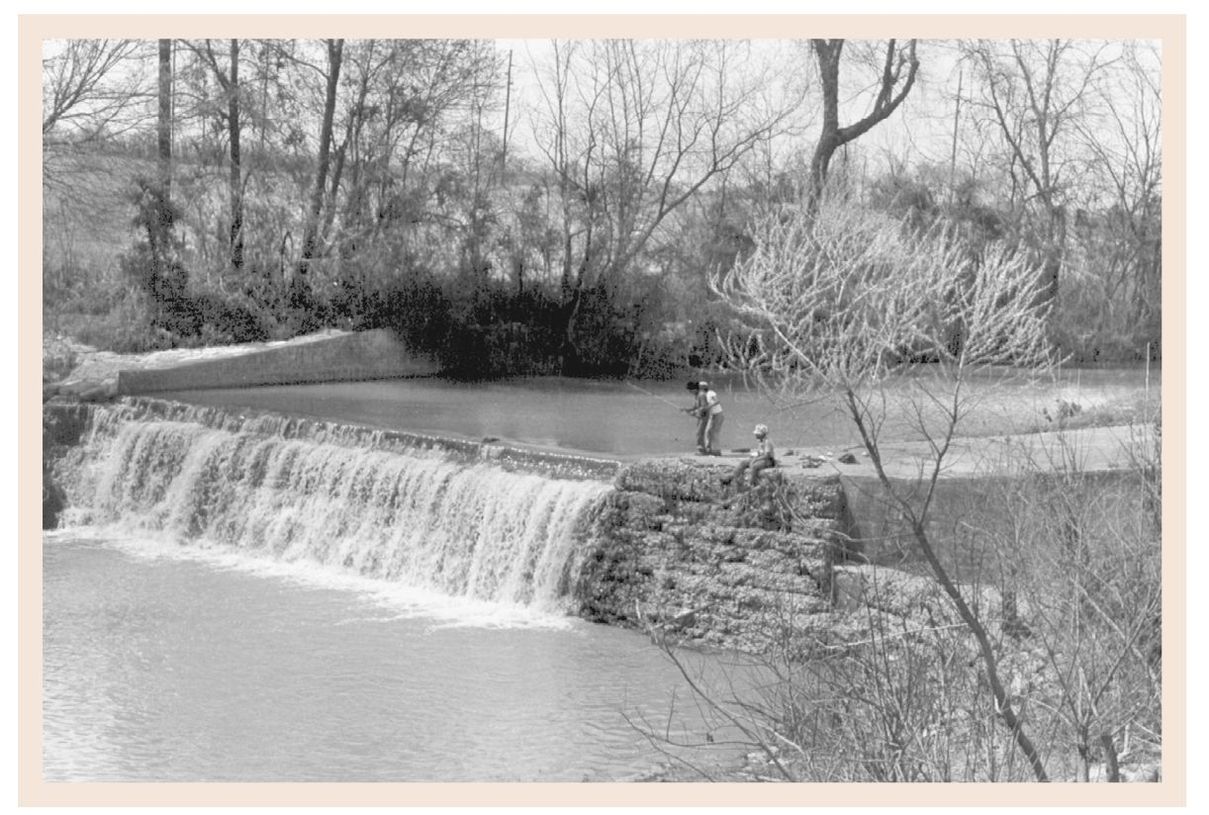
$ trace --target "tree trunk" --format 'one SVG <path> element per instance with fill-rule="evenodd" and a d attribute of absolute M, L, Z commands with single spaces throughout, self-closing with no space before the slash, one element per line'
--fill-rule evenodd
<path fill-rule="evenodd" d="M 836 150 L 859 137 L 892 114 L 901 104 L 912 88 L 919 68 L 915 40 L 909 40 L 905 50 L 899 49 L 894 39 L 888 41 L 877 93 L 872 109 L 865 117 L 847 126 L 841 126 L 839 120 L 839 65 L 845 41 L 840 39 L 825 40 L 813 39 L 811 43 L 818 64 L 823 98 L 823 119 L 821 133 L 811 160 L 808 200 L 812 207 L 817 205 L 825 190 L 830 161 Z"/>
<path fill-rule="evenodd" d="M 327 40 L 329 69 L 327 77 L 326 95 L 319 140 L 317 165 L 303 237 L 301 256 L 297 266 L 298 285 L 307 288 L 305 278 L 309 270 L 309 263 L 316 253 L 318 246 L 318 234 L 331 155 L 332 134 L 342 57 L 343 39 Z"/>
<path fill-rule="evenodd" d="M 511 103 L 512 68 L 513 58 L 513 50 L 509 50 L 506 81 L 505 86 L 505 100 L 501 147 L 500 163 L 501 175 L 506 171 L 506 161 L 508 145 L 508 138 L 509 118 Z"/>
<path fill-rule="evenodd" d="M 823 100 L 823 117 L 821 133 L 812 156 L 810 167 L 810 203 L 816 203 L 821 197 L 825 186 L 831 156 L 841 144 L 838 137 L 839 130 L 838 111 L 839 58 L 844 44 L 844 40 L 827 40 L 813 39 L 811 43 L 818 63 Z"/>
<path fill-rule="evenodd" d="M 1104 753 L 1106 767 L 1107 781 L 1111 783 L 1120 783 L 1121 779 L 1118 756 L 1112 736 L 1108 733 L 1101 733 L 1100 740 Z"/>
<path fill-rule="evenodd" d="M 238 271 L 243 268 L 244 241 L 242 228 L 243 208 L 239 69 L 239 58 L 240 48 L 238 39 L 232 39 L 229 44 L 229 75 L 221 69 L 211 46 L 211 42 L 208 38 L 204 43 L 204 49 L 196 50 L 209 66 L 226 97 L 227 103 L 226 121 L 229 138 L 229 169 L 228 190 L 230 214 L 228 244 L 228 259 L 233 270 Z"/>
<path fill-rule="evenodd" d="M 228 122 L 230 145 L 230 164 L 229 187 L 231 216 L 230 225 L 230 262 L 233 270 L 240 271 L 243 266 L 244 241 L 242 232 L 243 210 L 243 197 L 241 159 L 240 91 L 238 70 L 239 62 L 239 41 L 233 38 L 230 43 L 230 79 L 228 91 Z"/>
<path fill-rule="evenodd" d="M 160 39 L 158 55 L 158 110 L 157 133 L 157 167 L 161 201 L 166 204 L 170 197 L 171 189 L 171 172 L 172 150 L 171 128 L 172 122 L 172 39 Z"/>
<path fill-rule="evenodd" d="M 153 194 L 152 208 L 154 212 L 147 225 L 148 241 L 151 254 L 151 288 L 155 312 L 152 322 L 156 325 L 163 325 L 179 292 L 173 285 L 176 281 L 171 269 L 170 238 L 174 218 L 170 204 L 172 169 L 172 39 L 160 39 L 158 53 L 157 180 Z"/>

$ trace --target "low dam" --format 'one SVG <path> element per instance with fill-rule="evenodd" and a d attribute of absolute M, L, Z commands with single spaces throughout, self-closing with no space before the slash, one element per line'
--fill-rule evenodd
<path fill-rule="evenodd" d="M 884 482 L 827 415 L 776 418 L 779 464 L 759 487 L 741 492 L 721 482 L 744 451 L 731 447 L 719 458 L 685 455 L 692 433 L 672 385 L 549 381 L 466 385 L 422 376 L 422 371 L 350 385 L 291 384 L 318 356 L 319 344 L 305 356 L 277 355 L 272 380 L 259 387 L 177 391 L 195 383 L 222 384 L 245 369 L 219 361 L 193 372 L 93 384 L 91 373 L 43 390 L 43 775 L 51 781 L 552 781 L 677 779 L 670 767 L 716 778 L 765 777 L 768 755 L 752 753 L 744 700 L 768 698 L 781 666 L 847 669 L 859 663 L 872 630 L 912 637 L 930 671 L 947 671 L 945 682 L 909 682 L 929 692 L 951 680 L 980 694 L 973 638 L 923 561 L 913 529 L 922 530 L 1000 654 L 1004 686 L 1053 696 L 1052 668 L 1034 648 L 1069 606 L 1071 570 L 1138 604 L 1116 618 L 1137 630 L 1128 655 L 1154 683 L 1159 659 L 1156 585 L 1159 485 L 1153 437 L 1128 427 L 987 437 L 956 438 L 936 483 L 920 482 L 931 450 L 897 429 L 882 440 Z M 727 401 L 733 443 L 770 408 L 736 390 Z M 845 708 L 847 680 L 813 704 Z M 703 698 L 743 700 L 734 711 L 700 703 Z M 1008 395 L 1021 402 L 1034 398 L 1025 387 Z"/>
<path fill-rule="evenodd" d="M 120 525 L 199 547 L 229 547 L 274 560 L 312 562 L 332 570 L 477 600 L 516 604 L 618 625 L 671 627 L 688 639 L 725 647 L 759 648 L 752 634 L 764 630 L 760 616 L 813 615 L 830 609 L 831 574 L 844 507 L 838 477 L 779 479 L 781 489 L 733 493 L 718 482 L 728 465 L 673 459 L 622 461 L 263 414 L 253 415 L 139 397 L 112 404 L 49 404 L 45 407 L 48 525 Z"/>
<path fill-rule="evenodd" d="M 871 625 L 912 632 L 955 632 L 941 648 L 973 655 L 963 624 L 922 566 L 900 519 L 870 482 L 798 460 L 770 471 L 761 486 L 740 493 L 720 483 L 732 461 L 696 456 L 617 457 L 352 424 L 239 408 L 189 405 L 150 397 L 123 397 L 107 404 L 53 400 L 44 405 L 43 649 L 45 773 L 51 780 L 266 781 L 299 780 L 638 780 L 664 776 L 671 754 L 721 777 L 761 767 L 727 713 L 696 704 L 700 687 L 720 699 L 760 693 L 779 659 L 793 665 L 867 641 Z M 1043 578 L 1053 556 L 1110 551 L 1113 540 L 1146 540 L 1146 471 L 947 477 L 937 488 L 927 532 L 992 638 L 1012 656 L 1005 679 L 1014 687 L 1041 680 L 1026 650 L 1045 595 L 1010 591 L 1012 565 L 1035 556 Z M 1009 551 L 1002 546 L 1029 539 L 1058 544 Z M 1158 631 L 1151 607 L 1136 624 Z M 1128 581 L 1149 579 L 1130 561 Z"/>

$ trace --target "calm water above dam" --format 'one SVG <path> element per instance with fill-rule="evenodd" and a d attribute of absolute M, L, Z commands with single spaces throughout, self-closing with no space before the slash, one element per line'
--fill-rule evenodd
<path fill-rule="evenodd" d="M 244 407 L 374 426 L 471 438 L 493 437 L 510 442 L 625 457 L 693 452 L 696 421 L 676 408 L 693 402 L 682 381 L 662 382 L 536 378 L 484 383 L 462 383 L 436 378 L 410 379 L 174 392 L 155 395 L 200 405 Z M 982 375 L 969 383 L 964 396 L 969 413 L 959 433 L 973 436 L 1007 432 L 1008 427 L 1025 433 L 1044 425 L 1043 408 L 1053 409 L 1056 397 L 1090 408 L 1135 399 L 1147 375 L 1141 368 L 1063 371 L 1050 378 L 1004 380 L 998 374 Z M 780 406 L 733 377 L 715 380 L 726 416 L 720 440 L 724 449 L 749 447 L 754 424 L 768 423 L 778 447 L 797 446 L 834 452 L 859 446 L 860 438 L 832 399 L 820 399 L 793 407 Z M 881 431 L 885 440 L 901 441 L 920 438 L 907 402 L 913 398 L 909 379 L 889 391 L 887 419 Z M 1149 384 L 1157 401 L 1160 384 L 1159 371 L 1151 370 Z M 927 367 L 914 382 L 925 381 Z"/>

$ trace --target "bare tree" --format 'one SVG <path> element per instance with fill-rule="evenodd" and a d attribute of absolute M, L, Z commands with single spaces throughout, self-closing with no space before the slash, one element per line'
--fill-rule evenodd
<path fill-rule="evenodd" d="M 209 67 L 218 82 L 227 104 L 223 115 L 228 136 L 229 164 L 228 192 L 229 196 L 229 260 L 232 269 L 237 272 L 242 269 L 244 252 L 243 213 L 244 181 L 242 169 L 242 155 L 241 140 L 242 126 L 240 108 L 241 85 L 239 76 L 240 44 L 238 39 L 230 39 L 226 72 L 222 69 L 212 47 L 211 41 L 207 38 L 197 51 Z"/>
<path fill-rule="evenodd" d="M 1053 742 L 1069 749 L 1076 779 L 1088 782 L 1093 755 L 1102 757 L 1111 781 L 1119 780 L 1120 759 L 1130 751 L 1140 753 L 1145 766 L 1161 744 L 1161 677 L 1159 672 L 1161 633 L 1161 530 L 1158 516 L 1147 508 L 1157 501 L 1157 444 L 1140 432 L 1128 451 L 1136 466 L 1108 477 L 1084 470 L 1077 443 L 1060 435 L 1056 443 L 1038 452 L 1018 452 L 1008 477 L 990 480 L 984 501 L 991 511 L 970 513 L 967 517 L 983 519 L 971 533 L 990 547 L 995 579 L 1012 600 L 1022 646 L 1015 657 L 1023 665 L 1015 672 L 1027 682 L 1022 691 Z M 1055 761 L 1062 760 L 1062 749 L 1050 751 Z"/>
<path fill-rule="evenodd" d="M 158 106 L 157 129 L 157 165 L 159 192 L 162 201 L 166 204 L 171 198 L 172 166 L 173 84 L 172 62 L 173 44 L 172 39 L 160 39 L 158 45 Z"/>
<path fill-rule="evenodd" d="M 796 396 L 821 390 L 836 397 L 857 430 L 883 489 L 900 512 L 944 595 L 977 642 L 978 657 L 994 699 L 995 712 L 1040 781 L 1048 778 L 1043 759 L 1001 678 L 998 657 L 986 625 L 941 560 L 927 530 L 927 518 L 946 457 L 970 405 L 966 387 L 970 377 L 991 366 L 1008 364 L 1028 372 L 1050 365 L 1038 275 L 1026 256 L 1001 245 L 988 245 L 976 262 L 952 229 L 939 222 L 923 233 L 895 220 L 845 204 L 818 207 L 798 206 L 777 208 L 757 225 L 754 252 L 711 285 L 739 314 L 744 326 L 732 338 L 732 358 L 750 368 L 766 390 Z M 918 432 L 929 442 L 931 457 L 920 477 L 922 490 L 905 489 L 890 478 L 883 465 L 879 433 L 887 411 L 886 387 L 902 379 L 918 394 L 912 402 Z M 901 360 L 921 356 L 934 361 L 927 374 L 914 374 Z M 956 325 L 963 341 L 950 341 Z"/>
<path fill-rule="evenodd" d="M 1161 316 L 1161 195 L 1162 181 L 1160 55 L 1152 43 L 1124 43 L 1114 65 L 1098 73 L 1091 89 L 1088 114 L 1073 123 L 1082 149 L 1081 183 L 1069 198 L 1078 205 L 1072 230 L 1073 236 L 1067 255 L 1067 274 L 1072 283 L 1064 297 L 1075 301 L 1067 313 L 1075 317 L 1085 332 L 1094 333 L 1095 347 L 1108 351 L 1114 343 L 1133 345 L 1134 352 L 1159 333 Z"/>
<path fill-rule="evenodd" d="M 791 116 L 803 100 L 802 88 L 777 84 L 773 65 L 759 65 L 748 43 L 614 40 L 555 44 L 548 73 L 538 78 L 543 107 L 535 124 L 535 140 L 554 174 L 562 211 L 562 283 L 568 350 L 573 354 L 576 315 L 584 290 L 622 276 L 654 239 L 667 217 L 771 137 L 791 130 Z M 775 99 L 772 89 L 783 91 Z"/>
<path fill-rule="evenodd" d="M 154 83 L 148 85 L 148 67 L 154 64 L 154 46 L 140 40 L 50 40 L 43 44 L 42 77 L 42 176 L 47 216 L 44 228 L 46 282 L 62 288 L 107 275 L 113 267 L 112 255 L 91 258 L 84 268 L 67 269 L 78 262 L 80 236 L 95 228 L 99 213 L 111 214 L 115 210 L 110 192 L 112 180 L 119 175 L 120 159 L 97 148 L 140 132 L 154 117 Z"/>
<path fill-rule="evenodd" d="M 886 42 L 880 75 L 876 81 L 872 106 L 867 114 L 851 124 L 841 126 L 839 113 L 840 103 L 840 67 L 845 41 L 841 39 L 812 39 L 811 47 L 816 57 L 820 76 L 823 108 L 822 128 L 812 157 L 810 168 L 810 201 L 812 205 L 818 202 L 824 191 L 831 159 L 836 150 L 855 140 L 886 119 L 903 103 L 914 85 L 920 63 L 916 54 L 916 40 L 908 40 L 905 47 L 900 47 L 894 38 Z"/>
<path fill-rule="evenodd" d="M 345 43 L 342 72 L 343 81 L 334 121 L 330 187 L 335 197 L 322 220 L 321 241 L 347 248 L 385 242 L 405 252 L 427 238 L 434 223 L 439 243 L 446 240 L 445 231 L 470 230 L 470 224 L 457 224 L 451 199 L 459 199 L 450 164 L 464 165 L 471 174 L 486 158 L 465 155 L 462 124 L 485 105 L 495 82 L 494 51 L 485 43 L 469 40 L 356 40 Z"/>
<path fill-rule="evenodd" d="M 303 233 L 301 255 L 297 265 L 297 276 L 294 281 L 302 290 L 307 287 L 306 277 L 310 263 L 319 249 L 320 224 L 327 187 L 332 151 L 333 122 L 335 117 L 344 43 L 343 39 L 325 40 L 327 60 L 325 72 L 326 88 L 317 148 L 317 159 Z"/>
<path fill-rule="evenodd" d="M 964 55 L 976 72 L 968 108 L 987 116 L 1007 152 L 1006 169 L 1012 200 L 1021 213 L 1039 209 L 1037 247 L 1047 281 L 1041 296 L 1052 305 L 1056 301 L 1067 227 L 1066 191 L 1073 175 L 1069 140 L 1085 114 L 1088 92 L 1105 62 L 1104 45 L 1089 46 L 1067 40 L 1012 40 L 1004 42 L 984 40 L 963 44 Z"/>
<path fill-rule="evenodd" d="M 134 40 L 70 40 L 47 43 L 43 61 L 42 130 L 44 149 L 58 145 L 92 140 L 124 130 L 142 119 L 131 115 L 148 97 L 141 85 L 142 77 L 139 68 L 145 54 L 141 42 Z"/>

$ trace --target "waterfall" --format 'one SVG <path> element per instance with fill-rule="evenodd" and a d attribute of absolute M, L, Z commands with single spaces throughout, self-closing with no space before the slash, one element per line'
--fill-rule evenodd
<path fill-rule="evenodd" d="M 525 470 L 495 453 L 470 454 L 467 443 L 409 445 L 395 433 L 388 443 L 360 428 L 299 424 L 290 420 L 248 419 L 212 409 L 164 408 L 148 411 L 145 404 L 95 408 L 90 430 L 60 466 L 70 506 L 68 522 L 121 526 L 125 531 L 154 534 L 194 546 L 227 547 L 278 561 L 319 563 L 330 569 L 472 599 L 523 605 L 546 611 L 564 610 L 579 569 L 578 545 L 610 483 L 599 478 L 567 478 L 536 468 Z"/>

